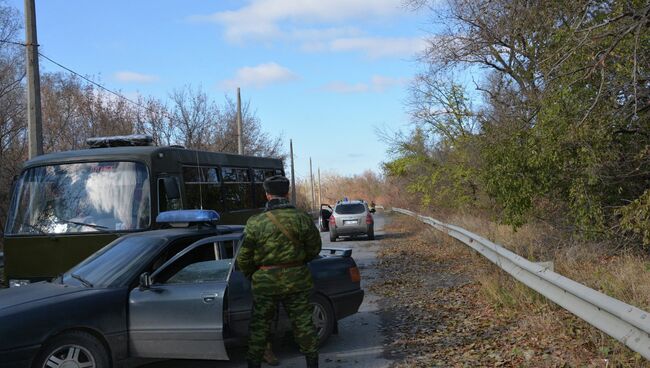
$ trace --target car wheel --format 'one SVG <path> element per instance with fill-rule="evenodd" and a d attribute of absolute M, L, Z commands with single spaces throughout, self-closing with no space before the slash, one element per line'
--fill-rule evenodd
<path fill-rule="evenodd" d="M 59 335 L 51 339 L 42 349 L 34 361 L 33 368 L 64 368 L 68 367 L 89 368 L 109 368 L 109 363 L 108 352 L 101 342 L 89 333 L 78 331 L 74 331 Z"/>
<path fill-rule="evenodd" d="M 374 230 L 374 226 L 370 226 L 367 233 L 368 240 L 375 240 Z"/>
<path fill-rule="evenodd" d="M 312 318 L 316 330 L 319 346 L 323 344 L 330 337 L 334 330 L 335 318 L 333 310 L 329 301 L 323 296 L 316 294 L 311 299 L 311 303 L 313 306 Z"/>
<path fill-rule="evenodd" d="M 330 242 L 336 242 L 337 238 L 337 235 L 335 231 L 331 228 L 330 229 Z"/>

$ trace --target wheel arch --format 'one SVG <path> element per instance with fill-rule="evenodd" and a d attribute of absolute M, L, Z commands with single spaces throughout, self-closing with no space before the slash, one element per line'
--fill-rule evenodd
<path fill-rule="evenodd" d="M 86 326 L 77 326 L 73 327 L 68 327 L 58 331 L 51 334 L 45 339 L 41 345 L 41 350 L 51 341 L 57 337 L 63 335 L 67 333 L 80 332 L 88 333 L 99 341 L 106 350 L 109 361 L 109 366 L 114 367 L 116 359 L 108 341 L 104 335 L 99 331 L 93 328 Z"/>

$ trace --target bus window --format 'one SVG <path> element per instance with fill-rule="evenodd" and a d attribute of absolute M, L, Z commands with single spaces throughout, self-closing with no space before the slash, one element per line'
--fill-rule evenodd
<path fill-rule="evenodd" d="M 185 208 L 190 209 L 197 209 L 201 208 L 214 210 L 222 213 L 225 209 L 222 198 L 222 190 L 218 175 L 218 169 L 214 167 L 183 166 L 183 175 L 185 187 Z"/>
<path fill-rule="evenodd" d="M 264 188 L 263 187 L 263 181 L 267 178 L 276 175 L 276 170 L 272 169 L 253 169 L 254 184 L 255 208 L 264 208 L 267 202 Z"/>
<path fill-rule="evenodd" d="M 182 208 L 181 198 L 169 198 L 165 185 L 165 179 L 173 179 L 177 186 L 178 184 L 176 179 L 172 177 L 165 178 L 159 178 L 158 180 L 159 208 L 159 212 L 174 210 L 178 210 Z"/>
<path fill-rule="evenodd" d="M 234 210 L 249 209 L 253 208 L 253 202 L 252 183 L 248 168 L 243 168 L 223 167 L 222 171 L 224 198 L 226 207 L 229 211 Z"/>

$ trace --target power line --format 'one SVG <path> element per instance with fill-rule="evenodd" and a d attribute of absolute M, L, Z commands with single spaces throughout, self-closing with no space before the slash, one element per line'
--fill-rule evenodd
<path fill-rule="evenodd" d="M 4 40 L 0 40 L 0 43 L 10 44 L 14 45 L 23 46 L 23 47 L 28 45 L 25 43 L 18 42 L 14 41 Z M 41 45 L 37 45 L 35 46 L 39 46 Z"/>
<path fill-rule="evenodd" d="M 173 117 L 166 111 L 156 111 L 133 100 L 92 80 L 87 77 L 56 61 L 45 55 L 39 51 L 38 54 L 45 59 L 59 67 L 97 87 L 107 92 L 132 104 L 140 108 L 151 112 L 156 114 L 160 113 L 171 119 Z M 14 41 L 6 40 L 0 40 L 0 43 L 15 45 L 23 47 L 28 46 L 26 43 Z"/>
<path fill-rule="evenodd" d="M 94 81 L 52 59 L 40 52 L 39 51 L 39 55 L 45 59 L 61 68 L 78 77 L 113 95 L 126 101 L 136 106 L 149 111 L 153 113 L 159 113 L 159 111 L 156 111 L 133 100 Z M 165 111 L 162 111 L 162 114 L 170 118 L 172 117 Z"/>

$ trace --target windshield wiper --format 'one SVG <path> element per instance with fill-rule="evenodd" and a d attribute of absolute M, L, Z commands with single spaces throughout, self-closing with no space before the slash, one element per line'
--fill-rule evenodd
<path fill-rule="evenodd" d="M 108 227 L 101 225 L 87 223 L 75 221 L 67 220 L 57 220 L 60 221 L 60 222 L 72 224 L 80 226 L 85 226 L 101 230 L 108 230 Z"/>
<path fill-rule="evenodd" d="M 62 220 L 60 219 L 56 221 L 58 221 L 62 223 L 73 224 L 73 225 L 90 227 L 91 228 L 98 230 L 102 232 L 114 235 L 117 237 L 120 237 L 120 234 L 115 233 L 115 232 L 110 230 L 108 227 L 101 225 L 94 224 L 75 221 L 69 220 Z"/>
<path fill-rule="evenodd" d="M 93 284 L 82 277 L 76 274 L 72 273 L 71 276 L 72 277 L 79 281 L 85 286 L 91 288 L 93 288 Z"/>

